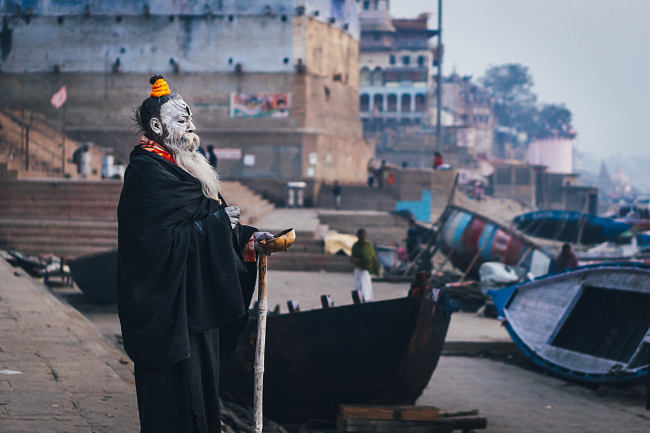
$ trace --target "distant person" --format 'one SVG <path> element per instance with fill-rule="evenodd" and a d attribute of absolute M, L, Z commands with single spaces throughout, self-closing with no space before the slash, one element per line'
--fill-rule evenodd
<path fill-rule="evenodd" d="M 197 152 L 201 154 L 204 157 L 206 157 L 206 153 L 205 149 L 201 146 L 200 145 L 197 149 Z"/>
<path fill-rule="evenodd" d="M 408 294 L 409 297 L 422 297 L 426 292 L 430 290 L 430 286 L 431 272 L 427 271 L 421 271 L 416 273 L 410 287 Z"/>
<path fill-rule="evenodd" d="M 214 146 L 208 144 L 207 149 L 207 153 L 206 158 L 211 166 L 216 169 L 217 169 L 218 163 L 218 158 L 214 149 Z"/>
<path fill-rule="evenodd" d="M 341 202 L 341 187 L 338 182 L 339 181 L 335 181 L 333 186 L 332 188 L 332 192 L 334 199 L 335 208 L 336 210 L 340 210 Z"/>
<path fill-rule="evenodd" d="M 378 188 L 383 188 L 384 182 L 384 176 L 386 172 L 386 160 L 382 160 L 381 164 L 380 165 L 375 171 L 375 176 L 377 183 Z"/>
<path fill-rule="evenodd" d="M 578 267 L 578 262 L 577 258 L 572 249 L 569 243 L 564 243 L 560 253 L 557 257 L 555 261 L 555 271 L 558 272 Z"/>
<path fill-rule="evenodd" d="M 434 153 L 433 168 L 435 169 L 439 169 L 442 165 L 443 167 L 444 161 L 442 155 L 439 151 L 435 151 Z"/>
<path fill-rule="evenodd" d="M 374 161 L 372 158 L 368 161 L 367 168 L 367 179 L 368 187 L 371 188 L 373 187 L 375 178 L 375 166 Z"/>
<path fill-rule="evenodd" d="M 477 180 L 477 181 L 474 182 L 473 189 L 473 198 L 478 201 L 480 201 L 482 197 L 482 186 L 481 182 Z"/>
<path fill-rule="evenodd" d="M 414 260 L 417 255 L 419 251 L 419 247 L 420 243 L 416 225 L 414 217 L 408 220 L 408 226 L 406 242 L 406 249 L 408 256 L 409 260 Z"/>
<path fill-rule="evenodd" d="M 399 242 L 395 242 L 395 250 L 397 255 L 397 259 L 401 262 L 405 262 L 408 258 L 408 254 L 406 249 L 399 244 Z"/>
<path fill-rule="evenodd" d="M 79 174 L 80 176 L 81 170 L 81 159 L 82 147 L 84 146 L 79 146 L 73 153 L 72 158 L 72 162 L 77 168 L 77 174 Z"/>
<path fill-rule="evenodd" d="M 371 274 L 377 275 L 379 268 L 377 257 L 373 246 L 371 242 L 367 240 L 365 229 L 361 228 L 357 231 L 358 240 L 355 243 L 352 248 L 351 260 L 355 267 L 354 274 L 355 280 L 354 289 L 362 291 L 365 300 L 369 301 L 373 301 L 373 292 Z"/>
<path fill-rule="evenodd" d="M 88 178 L 91 173 L 92 169 L 92 155 L 90 151 L 88 145 L 84 145 L 80 157 L 80 166 L 79 170 L 81 178 Z"/>

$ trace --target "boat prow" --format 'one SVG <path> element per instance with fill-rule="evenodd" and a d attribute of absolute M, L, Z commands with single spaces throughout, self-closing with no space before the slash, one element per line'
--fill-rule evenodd
<path fill-rule="evenodd" d="M 440 357 L 450 319 L 448 312 L 436 300 L 438 291 L 434 290 L 421 297 L 410 297 L 277 315 L 268 317 L 264 385 L 264 410 L 267 415 L 280 422 L 300 422 L 309 419 L 335 419 L 340 403 L 413 404 L 427 385 Z M 253 386 L 253 359 L 257 320 L 253 317 L 240 341 L 232 360 L 222 367 L 221 383 L 224 394 L 245 405 L 251 405 Z"/>

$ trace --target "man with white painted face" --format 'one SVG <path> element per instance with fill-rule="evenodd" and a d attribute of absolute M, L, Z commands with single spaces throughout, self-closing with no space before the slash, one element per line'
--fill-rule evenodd
<path fill-rule="evenodd" d="M 142 433 L 221 432 L 218 395 L 220 361 L 232 353 L 244 328 L 256 278 L 256 251 L 261 240 L 272 238 L 270 234 L 239 223 L 240 212 L 237 207 L 227 205 L 220 193 L 221 185 L 217 172 L 197 150 L 200 141 L 194 126 L 191 109 L 179 95 L 172 93 L 161 75 L 151 77 L 152 91 L 136 112 L 136 120 L 143 133 L 139 143 L 131 153 L 118 208 L 118 307 L 125 349 L 134 362 L 137 398 Z"/>

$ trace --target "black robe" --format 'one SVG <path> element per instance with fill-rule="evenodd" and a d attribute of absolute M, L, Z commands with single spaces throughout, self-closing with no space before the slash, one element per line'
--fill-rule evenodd
<path fill-rule="evenodd" d="M 256 264 L 243 261 L 243 249 L 255 228 L 237 225 L 233 231 L 224 209 L 226 204 L 204 197 L 199 181 L 177 166 L 152 152 L 137 148 L 131 153 L 118 208 L 118 308 L 125 350 L 134 361 L 136 368 L 136 383 L 139 375 L 143 386 L 138 386 L 139 407 L 162 391 L 148 386 L 149 379 L 186 369 L 191 353 L 205 353 L 208 358 L 201 360 L 201 364 L 213 364 L 218 367 L 219 360 L 208 357 L 220 353 L 222 358 L 231 355 L 244 328 L 256 278 Z M 196 340 L 208 348 L 197 351 Z M 218 388 L 218 379 L 212 384 Z"/>
<path fill-rule="evenodd" d="M 216 327 L 221 328 L 221 355 L 231 354 L 246 323 L 247 309 L 253 293 L 256 276 L 256 264 L 243 262 L 243 248 L 255 229 L 247 226 L 238 226 L 232 231 L 229 219 L 224 210 L 225 205 L 205 197 L 197 180 L 179 167 L 153 153 L 136 148 L 132 153 L 118 207 L 118 307 L 125 349 L 134 362 L 154 366 L 170 364 L 189 357 L 189 333 L 202 331 Z"/>

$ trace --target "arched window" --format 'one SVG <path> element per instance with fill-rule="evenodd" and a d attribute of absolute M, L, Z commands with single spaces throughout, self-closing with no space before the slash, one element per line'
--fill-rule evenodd
<path fill-rule="evenodd" d="M 383 95 L 381 94 L 375 94 L 373 98 L 373 102 L 374 110 L 378 112 L 382 112 L 383 110 Z"/>
<path fill-rule="evenodd" d="M 370 85 L 377 86 L 379 86 L 383 84 L 383 75 L 382 70 L 380 67 L 376 67 L 373 71 L 370 78 Z"/>
<path fill-rule="evenodd" d="M 426 95 L 422 94 L 416 94 L 415 97 L 415 111 L 418 112 L 425 112 L 427 108 L 427 104 Z"/>
<path fill-rule="evenodd" d="M 426 62 L 426 57 L 422 55 L 420 55 L 417 60 L 419 68 L 425 66 Z"/>
<path fill-rule="evenodd" d="M 411 95 L 409 94 L 403 94 L 401 98 L 401 111 L 404 112 L 411 112 Z"/>
<path fill-rule="evenodd" d="M 370 69 L 367 67 L 363 67 L 360 72 L 359 81 L 359 82 L 361 86 L 368 85 L 370 84 Z"/>
<path fill-rule="evenodd" d="M 360 96 L 360 110 L 361 112 L 365 112 L 369 111 L 369 104 L 370 100 L 368 94 L 363 94 L 361 95 Z"/>
<path fill-rule="evenodd" d="M 395 94 L 389 94 L 387 97 L 387 112 L 396 112 L 397 110 L 397 95 Z"/>

